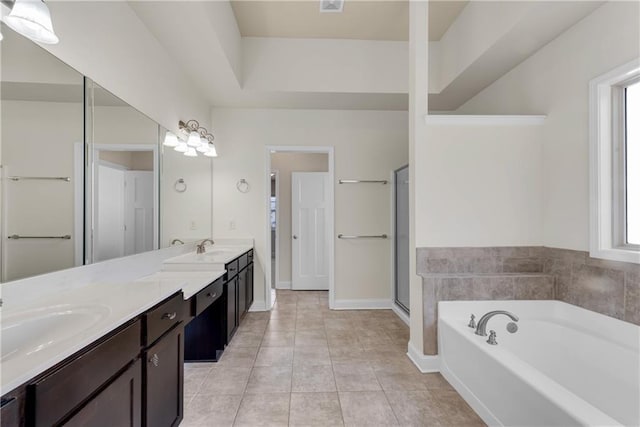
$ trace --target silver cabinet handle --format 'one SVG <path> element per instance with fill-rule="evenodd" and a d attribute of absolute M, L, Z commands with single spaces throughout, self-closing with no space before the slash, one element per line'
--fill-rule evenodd
<path fill-rule="evenodd" d="M 207 297 L 214 298 L 217 296 L 217 293 L 209 293 L 208 292 Z"/>
<path fill-rule="evenodd" d="M 177 314 L 178 313 L 174 312 L 172 313 L 165 313 L 162 317 L 162 319 L 166 319 L 173 320 L 176 318 Z"/>
<path fill-rule="evenodd" d="M 158 355 L 154 353 L 152 357 L 149 359 L 149 363 L 153 365 L 154 367 L 158 367 L 159 363 L 159 359 Z"/>

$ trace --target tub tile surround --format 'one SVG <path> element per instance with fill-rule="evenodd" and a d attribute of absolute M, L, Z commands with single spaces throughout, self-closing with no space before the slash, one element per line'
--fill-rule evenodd
<path fill-rule="evenodd" d="M 423 281 L 424 327 L 424 353 L 431 355 L 437 354 L 437 303 L 441 301 L 464 300 L 535 300 L 556 299 L 625 321 L 640 325 L 640 265 L 592 258 L 587 252 L 555 248 L 521 246 L 523 247 L 417 248 L 417 270 Z"/>

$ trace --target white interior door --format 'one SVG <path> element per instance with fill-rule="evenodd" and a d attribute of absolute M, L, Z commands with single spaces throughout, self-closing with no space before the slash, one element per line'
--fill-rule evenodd
<path fill-rule="evenodd" d="M 96 230 L 94 238 L 94 262 L 102 261 L 110 259 L 124 256 L 124 171 L 103 165 L 98 165 L 98 178 L 96 182 Z"/>
<path fill-rule="evenodd" d="M 153 171 L 125 171 L 125 202 L 124 207 L 125 251 L 125 255 L 130 255 L 153 250 L 154 246 L 154 222 L 153 218 L 154 196 L 154 187 L 153 183 L 154 175 Z"/>
<path fill-rule="evenodd" d="M 294 172 L 291 177 L 292 181 L 292 290 L 329 290 L 329 241 L 327 222 L 329 202 L 329 174 L 325 172 Z"/>

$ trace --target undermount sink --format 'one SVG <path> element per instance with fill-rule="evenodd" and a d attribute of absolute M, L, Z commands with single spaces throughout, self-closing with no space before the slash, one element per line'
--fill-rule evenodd
<path fill-rule="evenodd" d="M 109 315 L 110 310 L 107 306 L 99 305 L 80 305 L 63 304 L 41 308 L 21 311 L 3 315 L 1 333 L 2 353 L 0 361 L 4 362 L 19 357 L 27 357 L 82 333 L 98 323 Z"/>

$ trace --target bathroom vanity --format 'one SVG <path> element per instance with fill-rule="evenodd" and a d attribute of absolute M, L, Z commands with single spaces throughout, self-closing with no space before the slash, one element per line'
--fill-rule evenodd
<path fill-rule="evenodd" d="M 92 283 L 48 295 L 44 299 L 3 308 L 2 399 L 0 411 L 3 426 L 45 426 L 58 425 L 81 426 L 177 426 L 183 418 L 183 373 L 185 358 L 190 361 L 217 361 L 253 302 L 253 247 L 248 245 L 210 247 L 205 254 L 196 254 L 191 251 L 161 261 L 161 271 L 132 281 L 117 283 Z"/>

